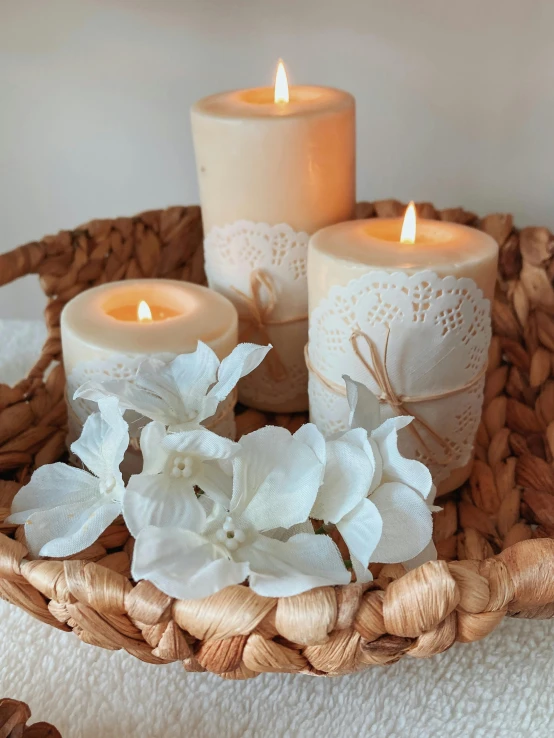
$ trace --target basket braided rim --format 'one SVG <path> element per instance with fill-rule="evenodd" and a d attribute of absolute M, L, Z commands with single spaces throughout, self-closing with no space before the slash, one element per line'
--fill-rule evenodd
<path fill-rule="evenodd" d="M 28 274 L 38 274 L 49 301 L 45 313 L 48 335 L 39 361 L 16 387 L 0 386 L 0 596 L 53 627 L 73 632 L 84 642 L 112 650 L 123 649 L 142 660 L 158 664 L 181 660 L 188 671 L 210 671 L 229 679 L 246 679 L 268 671 L 331 676 L 348 674 L 372 665 L 393 663 L 403 656 L 425 658 L 443 652 L 456 642 L 468 643 L 486 637 L 505 617 L 548 618 L 554 616 L 554 381 L 550 379 L 554 363 L 554 236 L 545 228 L 515 229 L 511 214 L 494 214 L 481 218 L 460 208 L 437 210 L 429 203 L 418 204 L 419 216 L 472 225 L 492 235 L 500 245 L 500 269 L 493 311 L 493 333 L 485 390 L 485 403 L 471 479 L 463 488 L 439 500 L 444 508 L 434 516 L 434 537 L 440 558 L 406 574 L 402 565 L 375 566 L 373 583 L 321 588 L 291 598 L 262 598 L 243 585 L 233 586 L 201 601 L 175 601 L 147 582 L 133 583 L 128 572 L 133 542 L 121 519 L 115 522 L 92 547 L 67 560 L 30 560 L 20 528 L 4 524 L 14 495 L 36 467 L 63 456 L 66 418 L 59 324 L 61 307 L 80 291 L 104 282 L 136 277 L 166 277 L 204 283 L 200 210 L 196 207 L 176 207 L 113 220 L 98 220 L 0 255 L 0 286 Z M 249 409 L 237 417 L 239 435 L 271 422 L 294 430 L 307 420 L 305 415 L 268 415 Z M 406 204 L 388 200 L 357 205 L 358 218 L 401 216 Z"/>

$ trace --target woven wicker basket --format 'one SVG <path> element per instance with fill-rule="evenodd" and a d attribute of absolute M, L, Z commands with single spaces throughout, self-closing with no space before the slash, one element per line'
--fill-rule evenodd
<path fill-rule="evenodd" d="M 49 300 L 45 315 L 49 334 L 38 363 L 16 387 L 0 386 L 0 561 L 0 596 L 52 626 L 73 632 L 85 642 L 108 649 L 123 649 L 143 660 L 158 664 L 181 660 L 188 671 L 210 671 L 230 679 L 246 679 L 263 672 L 297 672 L 328 676 L 347 674 L 375 664 L 390 664 L 403 656 L 428 657 L 448 649 L 455 642 L 475 642 L 490 633 L 506 615 L 529 618 L 548 618 L 554 615 L 554 386 L 554 368 L 554 236 L 545 228 L 514 229 L 511 215 L 490 215 L 482 219 L 461 209 L 437 210 L 426 202 L 417 207 L 421 216 L 468 224 L 486 230 L 501 246 L 498 292 L 493 311 L 494 338 L 491 348 L 483 414 L 471 480 L 463 489 L 442 499 L 443 510 L 435 515 L 434 537 L 441 558 L 406 574 L 401 564 L 377 567 L 371 586 L 324 587 L 298 596 L 279 599 L 261 598 L 245 586 L 233 586 L 202 601 L 174 601 L 147 582 L 133 583 L 128 572 L 133 542 L 123 523 L 117 520 L 92 547 L 69 560 L 29 560 L 20 529 L 4 524 L 13 496 L 35 468 L 63 456 L 66 418 L 59 324 L 60 309 L 72 297 L 95 284 L 127 278 L 160 277 L 204 281 L 200 209 L 177 207 L 115 220 L 102 220 L 26 245 L 0 257 L 0 285 L 30 273 L 38 274 Z M 238 417 L 239 432 L 249 432 L 269 421 L 295 430 L 306 416 L 267 416 L 248 410 Z M 406 205 L 391 200 L 358 206 L 359 217 L 401 215 Z"/>

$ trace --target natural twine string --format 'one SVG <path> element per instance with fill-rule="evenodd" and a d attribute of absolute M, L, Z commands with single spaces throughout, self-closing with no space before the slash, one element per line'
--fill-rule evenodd
<path fill-rule="evenodd" d="M 448 390 L 430 394 L 413 396 L 399 394 L 394 388 L 387 369 L 388 348 L 390 335 L 390 329 L 386 334 L 383 357 L 381 357 L 374 341 L 364 332 L 356 329 L 350 336 L 350 342 L 357 358 L 368 372 L 379 388 L 380 394 L 377 398 L 381 404 L 388 404 L 398 415 L 414 417 L 414 422 L 407 427 L 424 449 L 435 458 L 436 464 L 445 465 L 451 460 L 451 450 L 448 444 L 421 415 L 407 409 L 406 404 L 429 402 L 459 394 L 470 389 L 484 377 L 486 370 L 486 365 L 470 380 L 462 386 Z M 346 388 L 328 379 L 317 370 L 312 363 L 309 354 L 309 344 L 305 345 L 305 359 L 308 370 L 315 375 L 322 384 L 335 394 L 346 397 Z M 436 453 L 429 446 L 418 430 L 416 422 L 433 438 L 443 451 L 447 458 L 440 460 L 436 458 Z M 366 358 L 359 347 L 359 340 L 365 341 L 369 349 L 371 361 Z"/>
<path fill-rule="evenodd" d="M 280 320 L 272 319 L 271 316 L 277 304 L 276 288 L 270 275 L 262 269 L 256 269 L 250 273 L 250 287 L 251 295 L 246 294 L 237 288 L 231 287 L 234 292 L 241 297 L 248 311 L 248 316 L 241 316 L 241 320 L 248 324 L 246 328 L 241 334 L 240 341 L 248 341 L 252 334 L 256 334 L 257 338 L 266 344 L 271 343 L 267 327 L 274 325 L 285 325 L 307 320 L 308 314 Z M 268 355 L 265 361 L 271 377 L 276 382 L 282 381 L 288 377 L 288 370 L 275 348 Z M 265 303 L 262 294 L 264 288 L 267 294 L 267 300 Z"/>

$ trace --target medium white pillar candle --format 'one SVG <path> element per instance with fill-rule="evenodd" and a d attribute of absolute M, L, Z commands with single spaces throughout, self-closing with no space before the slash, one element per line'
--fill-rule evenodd
<path fill-rule="evenodd" d="M 73 400 L 74 391 L 88 380 L 103 381 L 114 378 L 132 378 L 142 360 L 148 357 L 157 356 L 168 361 L 180 354 L 195 352 L 199 339 L 210 346 L 221 361 L 237 346 L 238 316 L 234 307 L 225 297 L 202 286 L 174 280 L 139 279 L 105 284 L 83 292 L 71 300 L 64 308 L 61 315 L 61 334 L 64 366 L 67 379 L 68 422 L 69 426 L 68 443 L 73 442 L 80 434 L 82 426 L 89 414 L 97 409 L 96 404 L 81 398 Z M 221 435 L 234 437 L 234 395 L 221 405 L 215 417 L 204 423 Z M 125 458 L 127 471 L 140 472 L 132 458 Z"/>
<path fill-rule="evenodd" d="M 404 452 L 429 464 L 441 493 L 454 489 L 467 479 L 471 466 L 475 433 L 479 424 L 490 331 L 490 301 L 493 297 L 497 270 L 498 246 L 490 236 L 466 226 L 427 220 L 417 220 L 417 235 L 407 235 L 401 243 L 402 219 L 368 219 L 338 224 L 319 231 L 310 240 L 308 266 L 310 322 L 308 360 L 311 369 L 309 386 L 311 419 L 326 435 L 347 428 L 349 413 L 342 376 L 346 374 L 369 387 L 381 399 L 384 418 L 405 412 L 420 418 L 400 434 Z M 383 389 L 384 380 L 372 376 L 376 361 L 385 367 L 391 386 Z M 389 406 L 403 400 L 402 408 Z"/>
<path fill-rule="evenodd" d="M 313 86 L 291 86 L 288 102 L 274 102 L 281 94 L 277 88 L 256 88 L 223 93 L 200 100 L 192 107 L 192 124 L 205 235 L 206 272 L 210 286 L 228 297 L 237 307 L 241 321 L 241 339 L 260 343 L 272 343 L 274 348 L 262 365 L 239 384 L 239 399 L 246 404 L 264 410 L 286 412 L 307 410 L 307 373 L 302 353 L 307 339 L 307 305 L 306 260 L 308 235 L 327 225 L 353 217 L 355 202 L 355 104 L 352 96 L 340 90 Z"/>

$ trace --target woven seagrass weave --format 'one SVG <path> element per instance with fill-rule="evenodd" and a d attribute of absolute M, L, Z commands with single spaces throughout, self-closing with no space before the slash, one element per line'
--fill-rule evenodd
<path fill-rule="evenodd" d="M 61 735 L 55 727 L 47 723 L 42 722 L 27 726 L 27 723 L 31 716 L 31 711 L 26 703 L 7 698 L 4 698 L 0 700 L 0 734 L 1 738 L 61 738 Z"/>
<path fill-rule="evenodd" d="M 27 274 L 38 274 L 49 301 L 46 310 L 48 337 L 38 363 L 16 387 L 0 387 L 0 596 L 52 626 L 73 632 L 85 642 L 108 649 L 123 649 L 143 660 L 158 664 L 181 660 L 188 671 L 210 671 L 231 679 L 246 679 L 263 672 L 299 672 L 317 675 L 342 675 L 376 664 L 390 664 L 403 656 L 428 657 L 446 650 L 455 642 L 477 641 L 491 632 L 506 615 L 543 619 L 554 616 L 554 339 L 554 237 L 546 228 L 515 229 L 510 215 L 494 214 L 481 218 L 460 208 L 441 210 L 422 202 L 418 207 L 419 216 L 467 224 L 489 232 L 500 244 L 500 266 L 483 414 L 471 479 L 462 489 L 441 499 L 442 511 L 434 515 L 434 536 L 440 558 L 406 574 L 401 565 L 372 566 L 375 578 L 369 586 L 323 587 L 299 596 L 278 599 L 262 598 L 245 586 L 233 586 L 202 601 L 174 601 L 147 582 L 135 584 L 128 574 L 133 543 L 122 521 L 115 521 L 92 547 L 68 560 L 30 560 L 20 530 L 4 523 L 14 495 L 36 467 L 63 456 L 66 417 L 59 323 L 61 307 L 78 292 L 103 282 L 136 277 L 165 277 L 204 282 L 200 209 L 177 207 L 114 220 L 99 220 L 19 248 L 0 256 L 0 285 Z M 295 430 L 307 416 L 267 415 L 248 409 L 238 416 L 239 433 L 249 432 L 269 422 Z M 391 200 L 358 205 L 358 217 L 402 215 L 406 205 Z"/>

